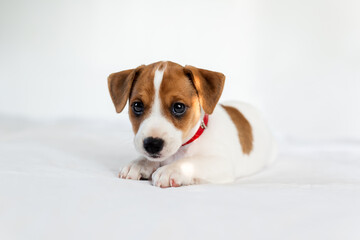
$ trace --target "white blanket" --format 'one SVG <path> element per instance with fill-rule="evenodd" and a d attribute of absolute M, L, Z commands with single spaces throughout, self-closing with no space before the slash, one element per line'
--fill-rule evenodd
<path fill-rule="evenodd" d="M 127 120 L 121 119 L 117 122 L 72 120 L 40 123 L 2 117 L 0 121 L 0 239 L 188 239 L 307 239 L 360 239 L 360 146 L 358 142 L 320 143 L 291 143 L 284 141 L 280 143 L 280 152 L 277 162 L 268 169 L 254 176 L 239 180 L 233 184 L 219 185 L 202 185 L 164 189 L 154 187 L 147 181 L 124 180 L 117 178 L 118 169 L 136 156 L 132 143 L 131 127 Z"/>

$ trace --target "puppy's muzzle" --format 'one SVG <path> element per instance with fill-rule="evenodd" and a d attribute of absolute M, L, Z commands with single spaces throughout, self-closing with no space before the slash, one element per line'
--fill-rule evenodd
<path fill-rule="evenodd" d="M 151 157 L 160 157 L 160 152 L 163 148 L 164 144 L 164 140 L 160 138 L 158 138 L 148 137 L 144 139 L 143 144 L 144 149 L 149 153 Z"/>

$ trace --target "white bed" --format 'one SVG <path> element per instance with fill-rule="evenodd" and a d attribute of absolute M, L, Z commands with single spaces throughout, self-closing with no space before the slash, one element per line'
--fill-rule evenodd
<path fill-rule="evenodd" d="M 123 117 L 116 122 L 100 120 L 74 120 L 35 122 L 1 116 L 0 125 L 0 239 L 200 239 L 317 239 L 360 239 L 360 142 L 340 142 L 314 143 L 281 141 L 278 160 L 273 166 L 259 174 L 227 185 L 203 185 L 166 189 L 155 188 L 147 181 L 124 180 L 117 178 L 118 169 L 136 156 L 132 143 L 131 125 Z"/>

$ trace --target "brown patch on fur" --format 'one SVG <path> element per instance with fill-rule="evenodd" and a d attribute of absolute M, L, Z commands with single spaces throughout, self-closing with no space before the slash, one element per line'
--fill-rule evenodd
<path fill-rule="evenodd" d="M 236 127 L 238 132 L 238 137 L 244 154 L 248 154 L 252 151 L 253 145 L 253 141 L 252 128 L 249 122 L 239 110 L 233 107 L 229 106 L 221 105 L 226 111 L 229 115 L 231 119 Z"/>
<path fill-rule="evenodd" d="M 185 66 L 184 71 L 192 81 L 198 93 L 200 103 L 202 107 L 206 113 L 211 114 L 213 111 L 222 93 L 224 85 L 225 80 L 225 76 L 221 73 L 202 69 L 187 65 Z"/>
<path fill-rule="evenodd" d="M 167 62 L 158 62 L 156 69 L 160 71 L 163 71 L 166 66 L 167 66 Z"/>
<path fill-rule="evenodd" d="M 108 79 L 109 89 L 111 97 L 118 113 L 122 111 L 125 106 L 128 98 L 129 100 L 129 115 L 133 128 L 134 133 L 136 134 L 142 121 L 147 118 L 151 110 L 155 95 L 154 81 L 155 71 L 159 70 L 164 72 L 159 94 L 161 104 L 162 114 L 173 123 L 176 128 L 180 129 L 183 133 L 183 140 L 187 137 L 190 131 L 200 119 L 200 104 L 206 113 L 211 114 L 216 106 L 222 92 L 225 78 L 223 74 L 190 66 L 182 67 L 181 65 L 171 62 L 157 62 L 149 65 L 143 65 L 137 68 L 123 71 L 111 74 Z M 184 115 L 180 117 L 173 116 L 171 107 L 176 102 L 180 102 L 186 105 L 187 109 Z M 133 113 L 131 105 L 138 100 L 144 103 L 144 113 L 138 116 Z"/>
<path fill-rule="evenodd" d="M 130 121 L 131 121 L 134 133 L 136 134 L 143 120 L 146 119 L 151 111 L 152 105 L 154 101 L 155 94 L 154 81 L 155 71 L 158 69 L 159 65 L 162 66 L 162 62 L 157 62 L 152 64 L 151 64 L 144 67 L 141 72 L 138 76 L 132 87 L 129 100 L 129 110 L 128 110 Z M 139 116 L 135 115 L 131 107 L 134 102 L 141 101 L 144 106 L 144 113 Z"/>
<path fill-rule="evenodd" d="M 131 87 L 138 74 L 144 66 L 142 65 L 135 69 L 132 69 L 119 72 L 110 74 L 108 78 L 108 86 L 110 94 L 111 97 L 116 109 L 117 113 L 121 112 L 125 106 L 128 99 L 131 91 Z"/>
<path fill-rule="evenodd" d="M 167 62 L 162 81 L 160 88 L 159 96 L 161 100 L 162 108 L 162 112 L 168 120 L 169 119 L 173 124 L 176 128 L 180 129 L 183 133 L 183 140 L 187 137 L 190 131 L 196 124 L 199 120 L 200 116 L 200 105 L 198 96 L 193 84 L 190 79 L 186 76 L 184 72 L 184 68 L 180 65 L 172 62 Z M 177 102 L 183 103 L 187 108 L 186 112 L 181 117 L 177 117 L 172 114 L 172 105 Z"/>

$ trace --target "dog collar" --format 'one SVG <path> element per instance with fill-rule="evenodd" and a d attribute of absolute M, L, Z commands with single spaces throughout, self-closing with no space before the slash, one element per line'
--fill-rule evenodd
<path fill-rule="evenodd" d="M 191 143 L 201 136 L 204 131 L 207 127 L 208 121 L 208 116 L 209 118 L 208 114 L 205 114 L 203 119 L 200 124 L 200 126 L 196 133 L 195 134 L 192 138 L 182 145 L 183 146 L 184 146 Z"/>

